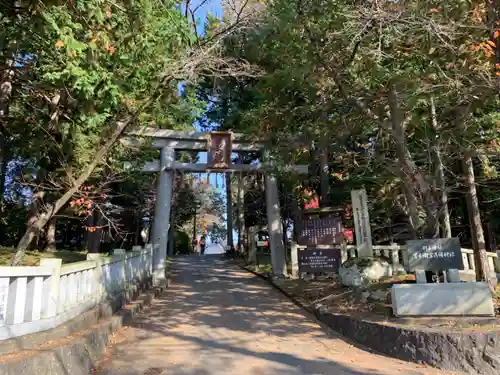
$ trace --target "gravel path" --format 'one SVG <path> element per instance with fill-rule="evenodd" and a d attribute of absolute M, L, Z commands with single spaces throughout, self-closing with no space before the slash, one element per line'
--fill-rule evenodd
<path fill-rule="evenodd" d="M 218 255 L 176 259 L 174 266 L 174 277 L 170 290 L 142 316 L 135 318 L 132 326 L 125 329 L 127 341 L 115 345 L 109 361 L 104 364 L 103 372 L 112 375 L 281 375 L 405 374 L 452 374 L 374 354 L 345 341 L 342 337 L 318 324 L 315 320 L 262 280 L 220 260 Z"/>

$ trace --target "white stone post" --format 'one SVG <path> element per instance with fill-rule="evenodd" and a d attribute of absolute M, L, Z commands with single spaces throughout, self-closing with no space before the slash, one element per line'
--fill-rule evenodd
<path fill-rule="evenodd" d="M 96 265 L 93 273 L 91 290 L 92 296 L 93 301 L 97 304 L 101 302 L 102 297 L 104 293 L 103 285 L 101 281 L 102 265 L 102 259 L 100 254 L 92 253 L 87 255 L 87 260 L 95 261 Z"/>
<path fill-rule="evenodd" d="M 285 245 L 283 241 L 283 232 L 281 218 L 277 180 L 276 176 L 267 173 L 265 180 L 266 180 L 266 203 L 268 224 L 268 228 L 270 243 L 272 270 L 273 276 L 282 277 L 287 275 L 285 252 Z"/>
<path fill-rule="evenodd" d="M 423 270 L 416 270 L 415 273 L 416 278 L 416 282 L 420 284 L 427 283 L 427 281 L 426 272 Z"/>
<path fill-rule="evenodd" d="M 45 259 L 41 258 L 40 261 L 40 266 L 52 268 L 52 275 L 45 279 L 43 285 L 43 293 L 44 299 L 42 302 L 42 311 L 41 315 L 42 319 L 48 318 L 56 316 L 59 310 L 60 300 L 60 281 L 61 275 L 62 259 Z"/>
<path fill-rule="evenodd" d="M 450 269 L 445 272 L 445 277 L 449 283 L 459 283 L 461 282 L 459 270 L 457 269 Z"/>
<path fill-rule="evenodd" d="M 355 227 L 356 239 L 356 244 L 358 252 L 358 257 L 373 257 L 371 230 L 367 199 L 367 194 L 365 189 L 358 190 L 352 190 L 351 194 L 353 215 Z"/>
<path fill-rule="evenodd" d="M 291 266 L 292 278 L 297 279 L 299 276 L 298 252 L 298 246 L 297 244 L 294 240 L 291 244 Z"/>
<path fill-rule="evenodd" d="M 172 167 L 175 160 L 175 150 L 170 147 L 164 147 L 160 153 L 160 171 L 158 177 L 156 197 L 154 223 L 153 224 L 153 245 L 154 249 L 153 256 L 153 282 L 156 286 L 163 281 L 166 281 L 166 263 L 168 240 L 168 230 L 170 223 L 170 213 L 173 188 L 173 171 Z"/>
<path fill-rule="evenodd" d="M 151 276 L 152 276 L 153 270 L 154 251 L 153 245 L 151 244 L 147 244 L 146 243 L 145 248 L 149 253 L 149 259 L 147 263 L 148 265 L 147 273 L 148 277 Z"/>
<path fill-rule="evenodd" d="M 6 312 L 9 288 L 9 281 L 10 281 L 9 277 L 3 277 L 1 278 L 0 279 L 0 326 L 5 326 Z"/>
<path fill-rule="evenodd" d="M 7 308 L 5 321 L 7 325 L 12 325 L 24 322 L 26 301 L 27 299 L 27 277 L 16 277 L 12 279 L 9 285 Z"/>
<path fill-rule="evenodd" d="M 32 321 L 39 320 L 41 316 L 42 305 L 43 301 L 43 285 L 44 277 L 40 276 L 28 278 L 27 284 L 26 295 L 26 301 L 24 315 L 24 321 Z"/>

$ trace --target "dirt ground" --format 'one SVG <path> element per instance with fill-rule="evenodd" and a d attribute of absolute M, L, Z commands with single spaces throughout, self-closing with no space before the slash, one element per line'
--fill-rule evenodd
<path fill-rule="evenodd" d="M 390 287 L 397 283 L 407 283 L 416 281 L 412 274 L 387 279 L 364 290 L 354 290 L 341 285 L 333 279 L 299 280 L 278 280 L 279 286 L 289 294 L 300 300 L 303 304 L 312 308 L 320 305 L 327 311 L 334 313 L 347 314 L 383 324 L 426 329 L 430 328 L 472 332 L 477 331 L 483 331 L 500 330 L 500 317 L 490 318 L 475 318 L 465 317 L 455 318 L 451 317 L 441 318 L 397 318 L 392 315 L 392 309 L 390 297 Z M 266 271 L 262 272 L 263 267 L 247 266 L 254 272 L 266 275 Z M 499 285 L 497 295 L 494 299 L 498 312 L 500 289 Z"/>

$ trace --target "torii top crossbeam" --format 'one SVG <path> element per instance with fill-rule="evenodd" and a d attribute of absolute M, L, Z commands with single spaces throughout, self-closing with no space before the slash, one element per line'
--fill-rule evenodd
<path fill-rule="evenodd" d="M 211 137 L 218 132 L 211 133 L 205 132 L 183 132 L 163 129 L 145 128 L 140 130 L 127 133 L 127 136 L 121 141 L 124 145 L 132 147 L 144 147 L 148 146 L 153 148 L 160 149 L 170 148 L 179 151 L 210 151 L 210 143 Z M 162 170 L 174 170 L 190 172 L 203 172 L 214 169 L 209 164 L 203 163 L 182 163 L 171 160 L 163 164 L 159 160 L 148 162 L 141 168 L 143 172 L 158 172 Z M 231 141 L 230 152 L 254 152 L 263 151 L 265 147 L 264 143 L 251 140 L 246 135 L 235 133 L 230 134 Z M 250 172 L 262 172 L 271 165 L 265 163 L 251 164 L 234 164 L 228 163 L 227 168 L 217 168 L 221 171 Z M 291 172 L 303 174 L 307 174 L 308 170 L 308 165 L 293 165 L 282 167 Z"/>
<path fill-rule="evenodd" d="M 266 172 L 265 185 L 266 204 L 268 227 L 270 237 L 271 259 L 274 275 L 283 276 L 287 274 L 286 257 L 281 221 L 277 180 L 269 165 L 256 165 L 232 164 L 231 152 L 260 151 L 265 151 L 264 143 L 248 141 L 243 135 L 219 132 L 206 133 L 198 132 L 177 132 L 170 130 L 144 129 L 139 131 L 131 132 L 121 142 L 127 146 L 134 147 L 152 147 L 160 149 L 160 158 L 142 167 L 143 172 L 158 172 L 157 187 L 157 196 L 155 204 L 155 212 L 152 237 L 154 250 L 153 265 L 153 278 L 156 283 L 165 279 L 168 233 L 167 226 L 170 222 L 170 210 L 173 190 L 174 172 L 178 170 L 189 172 L 214 172 L 245 171 Z M 208 164 L 182 163 L 176 162 L 175 150 L 209 151 Z M 307 173 L 308 169 L 307 164 L 302 166 L 289 166 L 290 170 L 300 173 Z"/>
<path fill-rule="evenodd" d="M 144 145 L 146 139 L 151 141 L 150 147 L 160 149 L 166 147 L 171 147 L 177 150 L 186 151 L 208 151 L 211 133 L 207 132 L 195 132 L 197 131 L 185 132 L 162 129 L 147 128 L 140 130 L 127 133 L 128 136 L 124 138 L 125 145 L 138 146 Z M 246 135 L 235 133 L 231 133 L 232 143 L 232 150 L 235 152 L 245 152 L 260 151 L 264 149 L 264 144 L 261 142 L 255 142 L 249 139 Z"/>

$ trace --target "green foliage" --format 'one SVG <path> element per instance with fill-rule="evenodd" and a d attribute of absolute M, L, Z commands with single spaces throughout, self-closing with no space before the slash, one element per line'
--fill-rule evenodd
<path fill-rule="evenodd" d="M 26 169 L 17 173 L 17 183 L 32 191 L 44 191 L 44 203 L 52 203 L 72 186 L 74 180 L 95 156 L 96 151 L 114 130 L 113 121 L 122 118 L 135 111 L 154 94 L 162 77 L 174 66 L 186 57 L 193 39 L 192 28 L 180 11 L 175 0 L 142 0 L 110 2 L 106 0 L 76 1 L 70 2 L 45 2 L 23 3 L 7 1 L 0 5 L 0 65 L 3 69 L 10 64 L 17 67 L 11 75 L 0 73 L 0 87 L 6 81 L 13 86 L 12 95 L 0 100 L 0 108 L 8 107 L 8 118 L 0 114 L 1 134 L 7 136 L 7 147 L 0 146 L 3 159 L 26 161 Z M 153 150 L 128 148 L 118 144 L 107 156 L 105 163 L 94 171 L 85 188 L 92 196 L 94 214 L 99 210 L 106 219 L 104 230 L 112 235 L 135 232 L 133 215 L 120 215 L 123 210 L 138 211 L 147 216 L 151 210 L 151 191 L 154 187 L 154 176 L 123 170 L 124 163 L 132 161 L 137 165 L 155 159 L 157 151 Z M 163 88 L 153 104 L 139 114 L 135 127 L 145 126 L 174 129 L 191 128 L 193 122 L 200 114 L 201 102 L 188 90 L 178 96 L 177 80 Z M 5 230 L 18 239 L 19 234 L 11 223 L 5 222 Z M 76 211 L 71 207 L 66 207 L 63 215 L 74 216 Z"/>
<path fill-rule="evenodd" d="M 191 242 L 190 237 L 187 233 L 183 231 L 177 230 L 175 233 L 174 237 L 175 245 L 174 244 L 175 249 L 175 253 L 186 255 L 191 253 Z"/>
<path fill-rule="evenodd" d="M 214 223 L 209 230 L 209 234 L 210 238 L 213 243 L 216 243 L 224 241 L 227 237 L 227 227 L 223 225 L 219 225 L 218 223 Z"/>
<path fill-rule="evenodd" d="M 219 122 L 222 128 L 245 133 L 252 137 L 268 139 L 271 143 L 271 158 L 279 163 L 310 163 L 313 168 L 308 182 L 297 179 L 286 187 L 288 192 L 307 184 L 318 191 L 317 149 L 323 147 L 329 151 L 329 170 L 330 200 L 337 205 L 347 206 L 350 201 L 349 189 L 365 187 L 369 192 L 377 239 L 387 242 L 393 221 L 407 221 L 419 237 L 427 235 L 442 207 L 436 173 L 436 149 L 440 153 L 450 194 L 460 191 L 463 182 L 460 161 L 464 149 L 476 149 L 484 174 L 477 177 L 479 181 L 496 179 L 496 158 L 491 156 L 498 147 L 498 77 L 500 70 L 498 48 L 490 37 L 499 38 L 498 21 L 493 27 L 485 1 L 395 2 L 390 0 L 365 3 L 333 0 L 307 2 L 278 0 L 266 5 L 266 12 L 258 27 L 235 35 L 225 47 L 228 55 L 246 59 L 262 68 L 262 76 L 241 82 L 231 79 L 208 81 L 200 89 L 201 98 L 214 98 L 205 123 Z M 456 209 L 457 220 L 465 224 L 469 220 Z M 250 204 L 263 208 L 257 197 L 248 199 Z M 409 197 L 415 199 L 416 209 L 410 213 Z M 282 206 L 286 204 L 285 190 L 282 189 Z M 431 98 L 435 103 L 435 116 L 431 112 Z M 462 122 L 461 115 L 464 108 L 469 108 Z M 260 222 L 255 216 L 248 223 Z"/>

